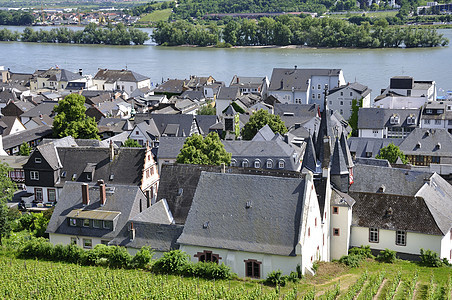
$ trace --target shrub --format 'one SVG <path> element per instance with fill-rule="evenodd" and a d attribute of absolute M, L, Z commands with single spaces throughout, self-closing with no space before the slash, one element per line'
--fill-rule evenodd
<path fill-rule="evenodd" d="M 131 267 L 134 268 L 138 268 L 143 269 L 147 268 L 151 261 L 154 254 L 154 251 L 149 247 L 142 247 L 135 255 L 132 259 L 131 262 Z"/>
<path fill-rule="evenodd" d="M 339 260 L 339 262 L 344 264 L 350 267 L 354 268 L 359 267 L 362 257 L 358 255 L 345 255 L 347 256 L 342 256 Z"/>
<path fill-rule="evenodd" d="M 285 286 L 288 278 L 287 276 L 283 276 L 281 270 L 276 270 L 278 271 L 273 271 L 268 274 L 266 279 L 265 282 L 266 284 L 274 286 Z"/>
<path fill-rule="evenodd" d="M 429 250 L 430 249 L 425 250 L 421 248 L 420 251 L 420 260 L 421 258 L 420 264 L 424 266 L 431 267 L 441 267 L 443 264 L 442 260 L 440 258 L 436 252 Z"/>
<path fill-rule="evenodd" d="M 108 261 L 110 267 L 115 268 L 125 268 L 129 266 L 132 260 L 132 257 L 124 247 L 114 246 L 105 246 L 108 248 L 112 248 L 107 252 L 109 256 L 105 257 Z"/>
<path fill-rule="evenodd" d="M 319 265 L 319 261 L 314 261 L 312 265 L 312 270 L 313 268 L 314 272 L 317 272 Z"/>
<path fill-rule="evenodd" d="M 303 277 L 301 265 L 299 264 L 297 264 L 296 269 L 297 275 L 300 280 L 302 277 Z"/>
<path fill-rule="evenodd" d="M 369 245 L 365 246 L 362 245 L 361 247 L 355 247 L 350 249 L 349 251 L 349 255 L 358 255 L 362 257 L 363 258 L 369 258 L 374 259 L 375 257 L 372 253 Z"/>
<path fill-rule="evenodd" d="M 164 253 L 164 255 L 154 263 L 152 270 L 157 273 L 176 274 L 182 274 L 184 266 L 188 264 L 188 254 L 185 253 L 179 250 L 171 250 L 171 251 Z"/>
<path fill-rule="evenodd" d="M 52 259 L 53 253 L 53 246 L 46 239 L 42 238 L 33 238 L 27 242 L 19 249 L 18 253 L 18 257 L 23 258 L 33 258 Z"/>
<path fill-rule="evenodd" d="M 292 271 L 288 277 L 288 281 L 295 283 L 297 283 L 298 282 L 300 278 L 299 279 L 298 274 L 299 273 L 295 272 Z"/>
<path fill-rule="evenodd" d="M 188 262 L 183 268 L 182 274 L 185 276 L 191 276 L 203 278 L 208 279 L 229 279 L 231 276 L 230 268 L 223 264 L 218 264 L 211 262 L 200 262 L 192 264 Z"/>
<path fill-rule="evenodd" d="M 386 249 L 382 251 L 380 251 L 380 253 L 376 259 L 381 262 L 390 263 L 395 263 L 397 259 L 396 255 L 396 251 L 390 250 L 391 249 Z"/>

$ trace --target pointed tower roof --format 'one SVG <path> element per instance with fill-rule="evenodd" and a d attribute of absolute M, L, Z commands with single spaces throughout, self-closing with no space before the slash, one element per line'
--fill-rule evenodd
<path fill-rule="evenodd" d="M 316 173 L 317 165 L 317 161 L 313 142 L 311 136 L 309 136 L 304 154 L 301 169 L 307 168 L 308 169 L 314 173 Z"/>
<path fill-rule="evenodd" d="M 347 174 L 349 173 L 343 151 L 338 137 L 336 139 L 333 155 L 331 161 L 331 169 L 330 174 L 333 175 L 338 175 Z"/>
<path fill-rule="evenodd" d="M 345 131 L 342 131 L 340 140 L 340 144 L 342 149 L 345 160 L 348 168 L 352 168 L 354 166 L 350 151 L 348 146 L 344 132 Z"/>
<path fill-rule="evenodd" d="M 316 148 L 315 146 L 317 156 L 321 161 L 320 157 L 322 157 L 323 147 L 324 141 L 324 137 L 329 136 L 330 138 L 334 138 L 330 111 L 326 105 L 326 108 L 322 111 L 321 115 L 321 119 L 316 142 Z"/>

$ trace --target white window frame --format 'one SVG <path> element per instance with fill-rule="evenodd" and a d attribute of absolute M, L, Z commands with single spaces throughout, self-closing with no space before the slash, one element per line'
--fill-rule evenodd
<path fill-rule="evenodd" d="M 379 229 L 377 228 L 369 228 L 369 242 L 374 243 L 379 243 Z"/>
<path fill-rule="evenodd" d="M 30 179 L 33 180 L 39 180 L 39 171 L 30 171 Z"/>
<path fill-rule="evenodd" d="M 282 160 L 281 159 L 278 163 L 279 170 L 280 169 L 284 169 L 285 165 L 285 162 Z"/>
<path fill-rule="evenodd" d="M 261 164 L 259 160 L 256 160 L 254 163 L 254 168 L 260 168 L 261 166 Z"/>
<path fill-rule="evenodd" d="M 267 160 L 266 164 L 266 168 L 269 169 L 273 168 L 273 161 L 271 160 Z"/>
<path fill-rule="evenodd" d="M 84 237 L 83 242 L 83 248 L 88 249 L 92 249 L 92 239 L 85 239 Z"/>
<path fill-rule="evenodd" d="M 103 224 L 102 225 L 102 220 L 99 220 L 93 219 L 93 228 L 102 228 Z"/>
<path fill-rule="evenodd" d="M 396 242 L 395 240 L 396 245 L 401 246 L 406 246 L 407 240 L 407 235 L 406 231 L 402 230 L 397 230 L 396 233 Z"/>
<path fill-rule="evenodd" d="M 74 227 L 78 226 L 77 225 L 77 219 L 75 218 L 69 218 L 69 226 Z"/>

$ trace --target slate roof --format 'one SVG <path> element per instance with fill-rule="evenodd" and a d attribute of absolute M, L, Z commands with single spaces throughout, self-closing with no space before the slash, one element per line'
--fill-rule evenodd
<path fill-rule="evenodd" d="M 354 137 L 350 137 L 347 142 L 351 153 L 355 153 L 356 157 L 367 158 L 367 152 L 371 153 L 371 157 L 375 158 L 375 156 L 379 154 L 380 149 L 387 146 L 391 143 L 399 147 L 403 139 L 397 138 L 374 138 Z"/>
<path fill-rule="evenodd" d="M 422 187 L 425 182 L 429 180 L 433 173 L 408 170 L 404 169 L 383 167 L 371 165 L 356 164 L 354 168 L 354 182 L 350 187 L 350 192 L 371 193 L 377 193 L 384 186 L 384 194 L 390 194 L 413 197 L 418 190 Z"/>
<path fill-rule="evenodd" d="M 171 212 L 177 224 L 184 224 L 189 210 L 191 206 L 194 194 L 202 171 L 221 173 L 221 166 L 172 164 L 163 164 L 160 174 L 160 179 L 157 200 L 166 199 Z M 226 173 L 243 174 L 248 174 L 272 176 L 299 178 L 303 176 L 301 173 L 284 170 L 257 169 L 251 168 L 242 168 L 225 166 Z"/>
<path fill-rule="evenodd" d="M 1 113 L 5 116 L 19 116 L 25 112 L 36 106 L 31 103 L 26 101 L 10 101 L 5 107 L 1 109 Z"/>
<path fill-rule="evenodd" d="M 213 125 L 217 123 L 218 117 L 215 115 L 196 115 L 195 118 L 196 118 L 196 122 L 200 131 L 200 134 L 205 135 L 209 134 L 209 130 Z"/>
<path fill-rule="evenodd" d="M 5 163 L 10 167 L 16 169 L 23 169 L 24 164 L 25 165 L 29 158 L 29 156 L 17 156 L 1 155 L 0 157 L 0 161 L 1 163 Z"/>
<path fill-rule="evenodd" d="M 162 199 L 144 210 L 139 214 L 133 217 L 130 221 L 138 221 L 151 223 L 162 224 L 172 224 L 174 220 L 170 211 L 166 200 Z"/>
<path fill-rule="evenodd" d="M 311 119 L 309 118 L 315 117 L 319 115 L 319 105 L 317 104 L 299 104 L 279 103 L 275 103 L 274 108 L 274 113 L 275 115 L 279 115 L 280 117 L 284 116 L 305 117 Z"/>
<path fill-rule="evenodd" d="M 108 184 L 119 184 L 135 186 L 141 186 L 143 168 L 146 148 L 127 148 L 123 147 L 114 150 L 115 154 L 113 161 L 110 161 L 110 148 L 73 147 L 67 148 L 62 147 L 57 149 L 61 162 L 63 166 L 60 172 L 66 172 L 66 176 L 61 178 L 61 182 L 56 186 L 63 186 L 65 181 L 71 181 L 74 173 L 76 176 L 76 181 L 89 182 L 82 174 L 85 168 L 88 163 L 96 163 L 94 174 L 92 176 L 92 182 L 102 179 Z M 115 176 L 111 180 L 111 175 Z"/>
<path fill-rule="evenodd" d="M 275 135 L 275 134 L 272 130 L 268 124 L 267 124 L 260 129 L 259 130 L 253 138 L 252 141 L 269 141 L 273 139 Z"/>
<path fill-rule="evenodd" d="M 81 79 L 84 77 L 76 73 L 72 72 L 65 69 L 61 69 L 51 68 L 38 75 L 38 77 L 42 78 L 46 78 L 50 81 L 64 81 L 66 82 Z"/>
<path fill-rule="evenodd" d="M 332 175 L 349 174 L 346 162 L 339 138 L 336 138 L 333 154 L 331 158 L 331 168 L 330 172 Z"/>
<path fill-rule="evenodd" d="M 421 113 L 421 109 L 396 109 L 374 108 L 360 108 L 358 114 L 358 129 L 380 129 L 388 127 L 405 127 L 414 128 L 418 126 Z M 397 124 L 391 124 L 390 119 L 393 114 L 396 114 L 400 117 L 400 122 Z M 407 118 L 411 115 L 416 116 L 416 124 L 407 124 Z"/>
<path fill-rule="evenodd" d="M 20 117 L 27 117 L 32 118 L 41 115 L 46 115 L 50 116 L 54 114 L 53 112 L 54 108 L 54 107 L 59 103 L 51 101 L 53 102 L 44 102 L 34 107 L 23 113 Z"/>
<path fill-rule="evenodd" d="M 391 167 L 391 166 L 388 160 L 384 159 L 366 158 L 361 157 L 357 157 L 355 160 L 355 163 L 358 164 L 369 165 L 383 167 Z"/>
<path fill-rule="evenodd" d="M 175 115 L 161 114 L 153 114 L 144 113 L 140 114 L 136 114 L 135 119 L 135 124 L 141 123 L 141 122 L 152 119 L 154 121 L 157 128 L 160 133 L 160 136 L 164 134 L 168 124 L 175 124 L 179 125 L 179 128 L 177 136 L 180 137 L 185 136 L 189 136 L 190 134 L 194 116 L 193 115 L 179 114 Z"/>
<path fill-rule="evenodd" d="M 180 98 L 186 99 L 197 100 L 201 100 L 205 99 L 205 97 L 202 91 L 197 91 L 187 90 L 189 91 L 184 91 L 180 96 Z"/>
<path fill-rule="evenodd" d="M 6 124 L 7 128 L 3 131 L 3 136 L 6 136 L 10 134 L 11 132 L 11 130 L 15 122 L 18 121 L 20 124 L 20 120 L 15 116 L 3 116 L 0 118 L 0 122 L 1 121 Z"/>
<path fill-rule="evenodd" d="M 90 185 L 89 192 L 90 204 L 84 207 L 82 203 L 82 184 L 77 182 L 66 182 L 60 194 L 60 197 L 47 227 L 47 233 L 63 234 L 77 236 L 87 236 L 98 237 L 108 239 L 113 239 L 120 231 L 126 225 L 127 221 L 140 212 L 140 200 L 145 206 L 146 198 L 138 186 L 114 185 L 107 184 L 106 202 L 104 206 L 100 206 L 100 192 L 98 186 Z M 120 212 L 114 230 L 70 226 L 66 216 L 75 209 L 81 209 L 84 211 Z M 114 192 L 108 192 L 109 187 L 114 187 Z"/>
<path fill-rule="evenodd" d="M 399 147 L 405 155 L 416 155 L 439 156 L 452 157 L 452 135 L 448 133 L 447 129 L 430 129 L 416 128 L 400 143 Z"/>
<path fill-rule="evenodd" d="M 93 79 L 96 80 L 104 80 L 108 83 L 113 83 L 118 81 L 133 82 L 138 82 L 149 79 L 150 78 L 132 71 L 128 70 L 115 70 L 103 69 L 99 69 Z"/>
<path fill-rule="evenodd" d="M 302 91 L 306 92 L 309 85 L 308 83 L 312 76 L 339 76 L 341 69 L 302 69 L 274 68 L 272 74 L 270 82 L 269 90 L 292 91 L 292 87 L 296 91 Z"/>
<path fill-rule="evenodd" d="M 295 256 L 295 247 L 299 241 L 302 218 L 305 179 L 282 178 L 262 176 L 230 174 L 221 174 L 202 172 L 189 214 L 182 234 L 177 243 L 184 244 L 261 253 L 289 256 Z M 284 199 L 284 205 L 279 205 L 276 199 Z M 234 192 L 230 193 L 233 186 Z M 248 202 L 250 207 L 246 208 Z"/>
<path fill-rule="evenodd" d="M 28 142 L 40 139 L 51 136 L 53 133 L 51 126 L 44 125 L 35 128 L 19 132 L 20 133 L 11 134 L 3 138 L 3 145 L 4 149 L 9 149 L 20 145 L 24 142 Z"/>
<path fill-rule="evenodd" d="M 361 94 L 362 97 L 365 97 L 373 91 L 366 86 L 356 82 L 352 82 L 354 83 L 348 83 L 345 85 L 344 85 L 337 87 L 334 88 L 329 91 L 329 94 L 333 94 L 334 93 L 342 90 L 348 87 L 348 88 L 352 89 L 358 93 Z"/>
<path fill-rule="evenodd" d="M 236 99 L 240 96 L 240 92 L 238 87 L 220 87 L 220 88 L 217 94 L 217 100 L 232 100 L 232 101 Z"/>
<path fill-rule="evenodd" d="M 234 75 L 233 79 L 231 81 L 230 86 L 236 86 L 248 88 L 258 88 L 262 86 L 264 84 L 266 77 L 252 77 L 240 76 Z"/>
<path fill-rule="evenodd" d="M 154 223 L 139 221 L 133 221 L 133 226 L 135 230 L 135 239 L 131 240 L 129 230 L 131 221 L 129 221 L 109 244 L 110 245 L 116 245 L 131 248 L 140 249 L 145 246 L 149 246 L 156 251 L 164 252 L 179 248 L 179 246 L 176 242 L 183 230 L 183 226 L 179 225 L 156 224 Z"/>
<path fill-rule="evenodd" d="M 157 94 L 161 93 L 180 94 L 186 89 L 186 80 L 172 79 L 168 79 L 167 81 L 161 84 L 154 89 L 153 92 Z"/>
<path fill-rule="evenodd" d="M 152 119 L 148 122 L 142 122 L 134 126 L 137 128 L 143 133 L 147 134 L 150 139 L 153 137 L 159 137 L 160 135 L 160 134 L 153 120 Z"/>
<path fill-rule="evenodd" d="M 40 115 L 42 116 L 37 116 L 30 119 L 39 126 L 43 125 L 47 125 L 52 126 L 54 121 L 53 118 L 52 118 L 47 115 Z M 27 123 L 30 122 L 29 120 Z"/>
<path fill-rule="evenodd" d="M 49 143 L 38 146 L 37 149 L 42 156 L 52 169 L 53 170 L 57 170 L 62 167 L 62 165 L 57 152 L 57 149 L 53 143 Z"/>
<path fill-rule="evenodd" d="M 158 159 L 171 158 L 176 158 L 185 143 L 186 137 L 160 137 L 159 142 L 159 144 L 157 156 Z"/>
<path fill-rule="evenodd" d="M 0 89 L 0 102 L 5 104 L 9 102 L 10 101 L 19 101 L 19 98 L 17 94 L 13 89 L 9 88 L 4 88 L 4 87 Z"/>
<path fill-rule="evenodd" d="M 315 173 L 317 172 L 317 160 L 314 147 L 313 141 L 311 136 L 309 136 L 307 140 L 307 144 L 305 150 L 302 162 L 302 169 L 306 168 L 311 171 Z"/>

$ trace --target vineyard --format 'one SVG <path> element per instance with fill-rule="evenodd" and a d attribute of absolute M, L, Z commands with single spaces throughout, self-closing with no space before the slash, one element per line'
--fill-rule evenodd
<path fill-rule="evenodd" d="M 386 299 L 451 299 L 452 287 L 451 277 L 452 271 L 451 267 L 432 268 L 420 267 L 410 262 L 399 262 L 395 264 L 384 264 L 368 261 L 363 264 L 361 268 L 351 269 L 346 268 L 339 274 L 322 274 L 322 264 L 316 277 L 305 277 L 297 284 L 290 283 L 286 287 L 276 288 L 263 285 L 261 281 L 247 280 L 211 281 L 194 278 L 185 278 L 177 276 L 157 275 L 141 270 L 110 269 L 102 267 L 89 267 L 72 264 L 48 262 L 35 260 L 22 260 L 0 255 L 0 299 L 127 299 L 270 299 Z M 323 264 L 327 267 L 335 264 Z"/>

